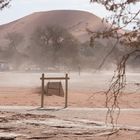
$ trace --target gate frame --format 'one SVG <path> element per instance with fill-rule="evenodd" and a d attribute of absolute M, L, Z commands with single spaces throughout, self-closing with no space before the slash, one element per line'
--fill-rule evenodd
<path fill-rule="evenodd" d="M 69 78 L 67 73 L 66 72 L 65 77 L 45 77 L 45 75 L 46 74 L 42 73 L 42 77 L 40 78 L 41 82 L 42 91 L 41 96 L 41 108 L 45 107 L 44 106 L 44 98 L 45 92 L 44 88 L 45 84 L 44 86 L 45 82 L 45 80 L 65 80 L 65 106 L 63 107 L 67 108 L 68 106 L 68 80 L 71 78 Z"/>

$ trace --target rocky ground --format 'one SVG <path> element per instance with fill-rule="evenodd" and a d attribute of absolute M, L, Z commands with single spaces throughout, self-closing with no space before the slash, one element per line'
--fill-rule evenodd
<path fill-rule="evenodd" d="M 6 139 L 11 140 L 26 140 L 31 139 L 35 140 L 39 139 L 46 140 L 46 139 L 51 140 L 94 140 L 92 139 L 101 140 L 105 140 L 109 137 L 112 140 L 125 140 L 123 139 L 132 140 L 140 140 L 140 109 L 122 109 L 118 124 L 113 131 L 110 123 L 105 124 L 106 108 L 68 108 L 66 109 L 58 107 L 53 107 L 43 109 L 34 107 L 12 106 L 14 107 L 8 106 L 0 106 L 0 139 L 2 140 Z"/>

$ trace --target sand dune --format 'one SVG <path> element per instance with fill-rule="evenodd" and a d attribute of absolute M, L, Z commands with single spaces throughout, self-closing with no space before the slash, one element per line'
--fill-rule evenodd
<path fill-rule="evenodd" d="M 43 27 L 49 25 L 59 25 L 67 29 L 81 41 L 84 41 L 90 38 L 86 30 L 86 28 L 91 29 L 94 31 L 97 31 L 102 29 L 105 28 L 105 24 L 103 24 L 101 19 L 93 14 L 87 12 L 75 10 L 53 10 L 55 11 L 41 12 L 37 12 L 27 16 L 20 19 L 7 24 L 3 25 L 0 26 L 0 40 L 2 41 L 7 33 L 14 32 L 22 33 L 23 34 L 29 39 L 30 36 L 37 27 Z"/>

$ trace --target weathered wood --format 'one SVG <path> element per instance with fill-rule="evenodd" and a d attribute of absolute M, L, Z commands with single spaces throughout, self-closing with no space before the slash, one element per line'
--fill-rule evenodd
<path fill-rule="evenodd" d="M 65 108 L 67 108 L 68 104 L 68 74 L 66 74 L 65 79 Z"/>
<path fill-rule="evenodd" d="M 44 73 L 43 73 L 41 78 L 42 82 L 42 88 L 41 101 L 41 108 L 45 107 L 44 106 Z"/>
<path fill-rule="evenodd" d="M 59 96 L 61 92 L 61 90 L 62 85 L 60 81 L 59 84 Z M 63 88 L 62 89 L 63 91 Z"/>
<path fill-rule="evenodd" d="M 66 80 L 66 77 L 44 77 L 44 80 Z M 67 79 L 70 79 L 68 76 Z M 40 79 L 42 80 L 42 76 Z"/>

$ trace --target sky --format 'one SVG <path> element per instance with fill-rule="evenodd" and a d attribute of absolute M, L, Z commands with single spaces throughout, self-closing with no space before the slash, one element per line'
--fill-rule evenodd
<path fill-rule="evenodd" d="M 10 22 L 23 17 L 27 15 L 31 14 L 35 12 L 44 11 L 57 10 L 61 9 L 70 10 L 81 10 L 88 11 L 102 18 L 108 16 L 106 15 L 111 14 L 106 11 L 104 7 L 100 5 L 95 3 L 93 4 L 90 3 L 90 0 L 12 0 L 12 1 L 9 8 L 7 8 L 0 12 L 0 25 Z M 133 10 L 140 9 L 140 3 L 134 7 L 136 8 L 131 9 Z"/>
<path fill-rule="evenodd" d="M 0 24 L 2 24 L 7 23 L 25 16 L 30 14 L 34 12 L 41 11 L 47 11 L 54 10 L 63 9 L 70 10 L 68 9 L 81 10 L 88 11 L 93 13 L 100 17 L 102 17 L 106 15 L 105 10 L 104 8 L 96 4 L 91 4 L 89 1 L 91 0 L 12 0 L 12 1 L 10 5 L 12 5 L 8 8 L 7 8 L 0 12 Z M 100 12 L 99 10 L 100 8 Z"/>

